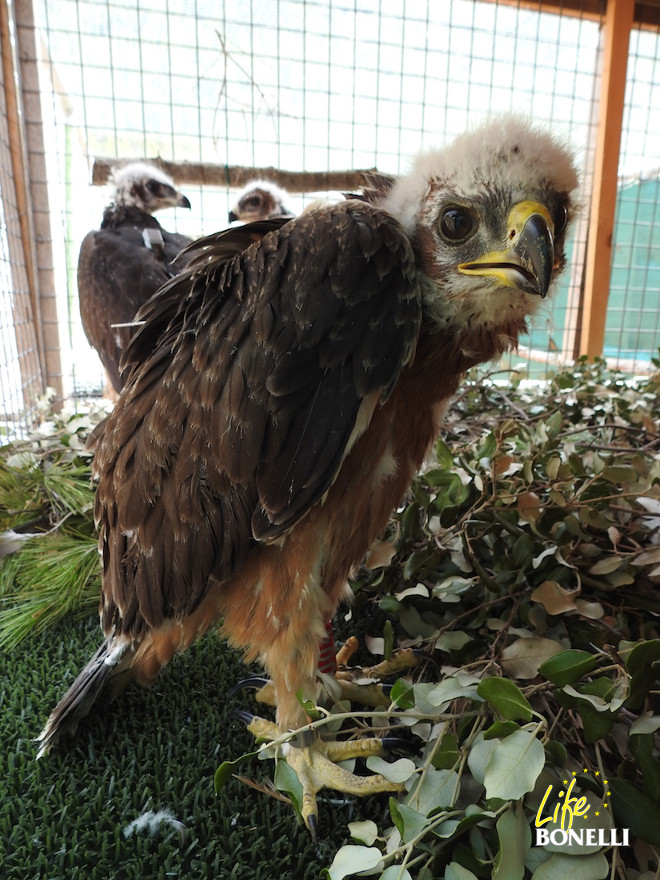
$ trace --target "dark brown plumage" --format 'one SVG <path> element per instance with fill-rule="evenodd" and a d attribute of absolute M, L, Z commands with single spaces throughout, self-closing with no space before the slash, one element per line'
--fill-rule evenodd
<path fill-rule="evenodd" d="M 41 736 L 43 750 L 77 722 L 104 688 L 116 689 L 130 679 L 151 682 L 163 664 L 221 617 L 227 638 L 264 664 L 276 687 L 278 724 L 287 729 L 305 722 L 296 691 L 315 698 L 318 654 L 325 623 L 347 592 L 347 578 L 386 525 L 437 435 L 445 410 L 465 370 L 512 347 L 564 263 L 564 228 L 572 213 L 576 175 L 569 155 L 553 138 L 518 120 L 504 119 L 463 137 L 445 150 L 420 156 L 410 175 L 384 187 L 374 204 L 354 199 L 312 210 L 291 221 L 273 220 L 228 231 L 197 242 L 188 252 L 189 266 L 139 312 L 144 322 L 126 353 L 130 374 L 119 402 L 98 433 L 94 468 L 98 479 L 96 506 L 104 570 L 101 616 L 107 641 L 53 712 Z"/>
<path fill-rule="evenodd" d="M 190 208 L 187 198 L 175 189 L 172 181 L 156 167 L 142 163 L 133 163 L 117 170 L 112 178 L 113 192 L 112 203 L 105 209 L 100 229 L 88 233 L 81 245 L 77 272 L 80 314 L 87 340 L 97 351 L 115 391 L 119 392 L 123 385 L 119 362 L 136 327 L 126 326 L 134 321 L 137 311 L 177 270 L 173 262 L 181 250 L 191 242 L 190 238 L 164 229 L 152 215 L 155 211 L 174 206 Z"/>

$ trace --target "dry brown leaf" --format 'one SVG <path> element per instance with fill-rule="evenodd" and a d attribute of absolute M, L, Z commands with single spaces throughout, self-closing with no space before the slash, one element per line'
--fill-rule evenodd
<path fill-rule="evenodd" d="M 541 508 L 541 502 L 539 496 L 533 492 L 528 492 L 518 495 L 517 500 L 518 511 L 522 519 L 533 522 L 538 518 Z"/>
<path fill-rule="evenodd" d="M 502 653 L 502 665 L 507 674 L 519 679 L 531 679 L 536 677 L 539 668 L 547 659 L 564 650 L 559 642 L 550 639 L 540 638 L 520 638 L 504 649 Z"/>
<path fill-rule="evenodd" d="M 531 599 L 542 604 L 548 613 L 554 615 L 569 611 L 576 611 L 575 599 L 579 594 L 581 590 L 567 590 L 555 581 L 547 580 L 532 592 Z"/>
<path fill-rule="evenodd" d="M 388 541 L 375 541 L 369 550 L 365 562 L 366 566 L 371 569 L 389 566 L 396 552 L 394 544 Z"/>

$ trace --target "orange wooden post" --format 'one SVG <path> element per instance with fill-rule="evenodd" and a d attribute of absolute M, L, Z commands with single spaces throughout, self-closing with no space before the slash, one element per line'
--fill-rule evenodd
<path fill-rule="evenodd" d="M 585 273 L 585 282 L 581 328 L 580 353 L 591 359 L 602 355 L 604 340 L 611 271 L 612 243 L 617 191 L 618 169 L 622 128 L 630 34 L 633 20 L 634 0 L 608 0 L 604 25 L 605 33 L 599 119 Z"/>

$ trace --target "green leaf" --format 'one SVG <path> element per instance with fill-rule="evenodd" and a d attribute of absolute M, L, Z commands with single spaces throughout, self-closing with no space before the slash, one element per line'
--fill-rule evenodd
<path fill-rule="evenodd" d="M 303 692 L 300 690 L 296 692 L 296 697 L 300 705 L 308 718 L 312 721 L 318 720 L 323 717 L 321 712 L 318 709 L 314 701 L 303 697 Z"/>
<path fill-rule="evenodd" d="M 214 776 L 214 789 L 217 795 L 220 791 L 233 775 L 236 768 L 250 758 L 256 756 L 259 752 L 253 751 L 242 755 L 234 761 L 224 761 L 218 768 Z"/>
<path fill-rule="evenodd" d="M 393 651 L 395 639 L 394 628 L 390 619 L 385 621 L 383 629 L 383 655 L 385 661 L 390 661 Z"/>
<path fill-rule="evenodd" d="M 636 644 L 629 653 L 627 657 L 626 664 L 629 673 L 634 676 L 649 667 L 651 664 L 660 659 L 660 639 L 652 639 Z"/>
<path fill-rule="evenodd" d="M 577 709 L 583 722 L 585 737 L 587 743 L 594 743 L 606 737 L 609 733 L 616 719 L 616 715 L 608 711 L 598 711 L 589 704 L 579 703 Z"/>
<path fill-rule="evenodd" d="M 568 753 L 565 745 L 564 744 L 551 740 L 546 742 L 545 747 L 546 756 L 551 763 L 561 768 L 565 767 Z"/>
<path fill-rule="evenodd" d="M 535 870 L 532 876 L 532 880 L 565 880 L 569 877 L 573 880 L 602 880 L 609 875 L 609 865 L 605 856 L 601 853 L 584 856 L 573 856 L 555 853 Z"/>
<path fill-rule="evenodd" d="M 411 783 L 407 781 L 406 786 L 409 790 L 409 794 L 406 799 L 406 803 L 418 811 L 427 814 L 432 810 L 439 808 L 447 808 L 453 805 L 460 793 L 460 778 L 456 772 L 447 770 L 436 770 L 430 767 L 422 776 L 416 775 Z"/>
<path fill-rule="evenodd" d="M 425 701 L 431 706 L 435 708 L 440 709 L 455 699 L 462 698 L 473 699 L 478 696 L 478 686 L 472 683 L 466 684 L 462 684 L 456 676 L 449 676 L 436 684 L 420 685 L 416 686 L 416 691 L 424 695 Z"/>
<path fill-rule="evenodd" d="M 303 796 L 303 788 L 296 773 L 285 760 L 281 759 L 276 761 L 274 780 L 276 788 L 288 794 L 291 799 L 296 815 L 301 816 Z"/>
<path fill-rule="evenodd" d="M 397 865 L 391 865 L 381 874 L 379 880 L 413 880 L 409 872 L 405 867 Z"/>
<path fill-rule="evenodd" d="M 447 866 L 444 877 L 444 880 L 478 880 L 475 874 L 470 871 L 457 862 L 452 862 Z"/>
<path fill-rule="evenodd" d="M 633 467 L 623 466 L 606 466 L 602 473 L 603 478 L 609 482 L 619 486 L 622 483 L 634 482 L 638 479 L 638 475 L 636 471 Z"/>
<path fill-rule="evenodd" d="M 388 803 L 390 815 L 395 826 L 400 836 L 402 837 L 404 828 L 403 818 L 401 816 L 398 802 L 394 797 L 390 797 Z"/>
<path fill-rule="evenodd" d="M 504 678 L 492 677 L 483 680 L 478 684 L 477 692 L 488 704 L 502 715 L 507 720 L 512 721 L 521 720 L 526 722 L 531 720 L 532 716 L 531 706 L 518 687 L 511 681 Z"/>
<path fill-rule="evenodd" d="M 571 685 L 564 685 L 563 692 L 577 698 L 585 700 L 589 703 L 598 711 L 610 711 L 615 712 L 623 705 L 628 693 L 628 682 L 626 678 L 612 680 L 605 676 L 600 676 L 592 681 L 580 684 L 575 688 Z"/>
<path fill-rule="evenodd" d="M 404 804 L 398 804 L 398 810 L 402 823 L 402 828 L 399 829 L 404 844 L 408 843 L 420 834 L 430 821 L 428 816 Z"/>
<path fill-rule="evenodd" d="M 394 614 L 398 614 L 402 606 L 401 602 L 391 595 L 384 595 L 379 601 L 378 606 L 383 612 Z"/>
<path fill-rule="evenodd" d="M 390 693 L 390 698 L 393 705 L 405 710 L 415 707 L 415 699 L 413 687 L 410 683 L 402 679 L 398 679 L 393 686 Z"/>
<path fill-rule="evenodd" d="M 493 753 L 498 744 L 499 740 L 486 740 L 482 731 L 477 736 L 468 754 L 467 762 L 470 770 L 475 780 L 479 783 L 483 785 L 485 780 L 486 770 Z"/>
<path fill-rule="evenodd" d="M 459 630 L 444 632 L 436 641 L 435 646 L 436 650 L 448 653 L 455 651 L 459 651 L 467 644 L 472 641 L 472 637 L 465 632 Z"/>
<path fill-rule="evenodd" d="M 419 527 L 419 505 L 414 502 L 407 506 L 400 521 L 400 540 L 405 541 L 409 540 L 417 534 Z"/>
<path fill-rule="evenodd" d="M 515 542 L 512 549 L 512 558 L 516 566 L 520 568 L 528 567 L 537 548 L 535 540 L 528 533 L 523 533 Z"/>
<path fill-rule="evenodd" d="M 349 822 L 348 825 L 349 832 L 352 838 L 367 846 L 371 846 L 378 836 L 378 829 L 376 823 L 370 820 Z"/>
<path fill-rule="evenodd" d="M 652 733 L 640 733 L 635 735 L 631 735 L 628 742 L 628 747 L 642 773 L 643 788 L 655 803 L 660 803 L 660 762 L 654 752 L 655 739 Z"/>
<path fill-rule="evenodd" d="M 534 735 L 525 730 L 520 730 L 497 742 L 491 754 L 485 769 L 484 780 L 487 798 L 499 798 L 505 800 L 516 800 L 533 789 L 537 779 L 543 769 L 545 761 L 545 754 L 542 744 Z"/>
<path fill-rule="evenodd" d="M 648 692 L 655 684 L 660 674 L 660 640 L 654 639 L 637 644 L 629 653 L 626 660 L 626 666 L 632 677 L 630 685 L 630 693 L 626 701 L 626 707 L 634 711 L 642 708 L 646 699 Z"/>
<path fill-rule="evenodd" d="M 539 667 L 540 674 L 560 687 L 571 684 L 590 672 L 596 666 L 596 657 L 584 651 L 571 649 L 560 652 L 547 660 Z"/>
<path fill-rule="evenodd" d="M 518 802 L 514 807 L 509 809 L 501 815 L 496 824 L 497 833 L 499 842 L 499 850 L 495 860 L 495 866 L 492 876 L 492 880 L 522 880 L 525 870 L 525 857 L 530 847 L 531 841 L 531 831 L 523 812 L 522 803 Z"/>
<path fill-rule="evenodd" d="M 660 729 L 660 716 L 656 715 L 644 715 L 637 719 L 630 727 L 630 735 L 647 734 L 654 733 Z"/>
<path fill-rule="evenodd" d="M 401 758 L 393 762 L 389 762 L 378 756 L 373 755 L 367 758 L 366 765 L 373 772 L 381 775 L 388 780 L 395 783 L 402 783 L 409 779 L 416 769 L 415 763 L 410 758 Z"/>
<path fill-rule="evenodd" d="M 458 746 L 457 738 L 454 733 L 448 732 L 443 735 L 439 746 L 434 752 L 432 758 L 432 764 L 435 769 L 451 769 L 456 765 L 460 757 L 460 753 Z"/>
<path fill-rule="evenodd" d="M 626 561 L 621 557 L 615 555 L 613 556 L 607 556 L 600 559 L 590 567 L 588 573 L 592 575 L 604 575 L 618 570 Z"/>
<path fill-rule="evenodd" d="M 497 721 L 484 731 L 484 740 L 498 739 L 502 739 L 521 728 L 518 723 L 511 721 Z"/>
<path fill-rule="evenodd" d="M 345 845 L 336 853 L 328 872 L 331 880 L 339 880 L 356 874 L 360 872 L 376 868 L 382 862 L 382 854 L 376 847 L 365 847 L 357 845 Z"/>
<path fill-rule="evenodd" d="M 609 780 L 608 784 L 612 795 L 612 804 L 617 828 L 630 828 L 631 835 L 641 838 L 653 846 L 660 846 L 660 804 L 652 799 L 644 792 L 628 780 L 614 778 Z"/>
<path fill-rule="evenodd" d="M 454 465 L 453 453 L 452 452 L 442 439 L 437 439 L 435 447 L 435 451 L 439 469 L 451 470 Z"/>

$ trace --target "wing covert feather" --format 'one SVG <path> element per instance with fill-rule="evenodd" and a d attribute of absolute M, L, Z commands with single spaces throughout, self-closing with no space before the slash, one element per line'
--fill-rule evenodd
<path fill-rule="evenodd" d="M 100 431 L 94 465 L 99 479 L 96 510 L 104 556 L 104 626 L 133 632 L 188 613 L 202 600 L 210 575 L 223 579 L 236 570 L 256 541 L 272 540 L 284 534 L 322 497 L 334 480 L 355 430 L 359 410 L 365 398 L 386 398 L 414 351 L 421 318 L 420 296 L 413 252 L 405 234 L 391 216 L 361 201 L 349 201 L 304 214 L 292 221 L 241 228 L 240 251 L 234 230 L 201 240 L 186 251 L 189 268 L 163 287 L 139 313 L 145 321 L 125 355 L 132 371 L 117 406 Z"/>

